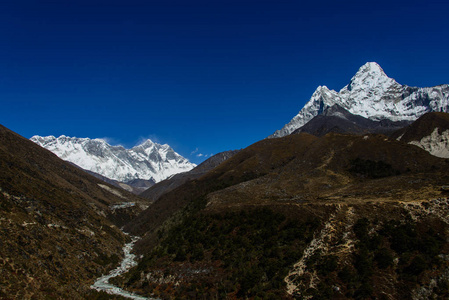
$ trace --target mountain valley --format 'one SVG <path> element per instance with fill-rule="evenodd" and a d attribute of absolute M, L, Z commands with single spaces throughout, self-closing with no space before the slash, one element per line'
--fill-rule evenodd
<path fill-rule="evenodd" d="M 333 133 L 318 137 L 303 132 L 275 139 L 265 139 L 242 150 L 200 178 L 194 179 L 163 195 L 139 216 L 126 225 L 125 230 L 143 236 L 136 249 L 143 257 L 138 266 L 115 283 L 146 295 L 170 299 L 174 297 L 234 298 L 330 298 L 334 299 L 383 297 L 398 299 L 422 299 L 431 294 L 444 298 L 449 294 L 446 284 L 449 261 L 447 192 L 442 188 L 449 183 L 449 161 L 433 156 L 416 146 L 379 134 L 352 135 Z M 434 117 L 425 115 L 418 121 L 423 124 Z"/>
<path fill-rule="evenodd" d="M 34 136 L 30 141 L 4 127 L 0 127 L 0 299 L 122 299 L 90 288 L 93 283 L 118 265 L 123 256 L 123 247 L 134 236 L 140 237 L 133 250 L 138 264 L 109 282 L 122 289 L 144 297 L 160 299 L 449 299 L 449 141 L 448 84 L 426 89 L 405 86 L 386 76 L 377 63 L 366 63 L 339 93 L 321 86 L 293 120 L 274 134 L 243 149 L 218 153 L 196 166 L 167 146 L 148 141 L 131 149 L 111 145 L 100 139 Z"/>
<path fill-rule="evenodd" d="M 12 132 L 4 127 L 0 127 L 0 250 L 2 254 L 0 260 L 0 299 L 84 299 L 95 296 L 90 287 L 94 279 L 115 266 L 122 256 L 121 250 L 123 243 L 130 239 L 118 229 L 148 206 L 148 201 L 123 190 L 110 185 L 91 176 L 30 141 Z M 126 208 L 115 209 L 124 203 L 128 204 Z"/>

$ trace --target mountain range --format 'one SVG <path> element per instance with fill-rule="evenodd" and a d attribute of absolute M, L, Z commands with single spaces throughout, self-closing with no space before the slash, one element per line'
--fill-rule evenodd
<path fill-rule="evenodd" d="M 155 299 L 449 299 L 449 294 L 449 115 L 447 111 L 447 85 L 424 89 L 402 86 L 386 76 L 376 63 L 366 63 L 340 93 L 320 87 L 293 124 L 281 136 L 264 139 L 238 151 L 227 151 L 217 154 L 196 167 L 178 155 L 168 146 L 147 141 L 131 149 L 110 145 L 103 140 L 62 137 L 32 137 L 33 143 L 0 125 L 0 279 L 0 299 L 122 299 L 90 288 L 97 279 L 118 265 L 123 257 L 123 245 L 131 240 L 129 234 L 141 237 L 134 248 L 138 265 L 108 282 L 117 286 L 108 290 L 120 289 Z M 140 185 L 160 181 L 138 196 L 115 186 L 126 187 L 122 181 Z M 171 170 L 190 170 L 170 176 Z M 101 177 L 100 171 L 115 179 Z M 94 168 L 87 173 L 82 168 Z"/>
<path fill-rule="evenodd" d="M 167 144 L 162 145 L 154 142 L 148 139 L 139 145 L 127 150 L 121 146 L 112 146 L 102 139 L 97 139 L 68 137 L 63 135 L 57 138 L 53 136 L 42 137 L 40 136 L 34 136 L 30 139 L 37 144 L 54 153 L 62 159 L 71 162 L 84 169 L 98 174 L 110 179 L 129 184 L 135 183 L 139 184 L 139 180 L 149 181 L 154 183 L 181 172 L 185 172 L 193 169 L 196 165 L 192 163 L 177 153 Z"/>
<path fill-rule="evenodd" d="M 426 112 L 435 111 L 445 112 L 449 110 L 449 85 L 442 85 L 430 88 L 423 88 L 411 87 L 397 83 L 394 79 L 388 77 L 377 63 L 369 62 L 362 66 L 346 86 L 338 92 L 329 89 L 325 86 L 318 87 L 311 98 L 296 116 L 280 130 L 276 131 L 270 138 L 279 137 L 294 133 L 305 132 L 320 136 L 333 132 L 358 134 L 371 133 L 389 134 L 408 125 Z M 175 174 L 186 172 L 191 170 L 196 166 L 177 153 L 168 145 L 161 145 L 148 140 L 139 145 L 129 149 L 119 146 L 111 146 L 105 140 L 62 136 L 58 137 L 50 136 L 45 137 L 33 136 L 31 140 L 66 160 L 119 187 L 138 193 L 142 192 L 157 183 Z"/>
<path fill-rule="evenodd" d="M 449 112 L 449 85 L 445 84 L 433 87 L 419 88 L 399 84 L 393 79 L 388 77 L 380 66 L 374 62 L 368 62 L 360 68 L 347 85 L 338 92 L 329 89 L 325 86 L 319 86 L 306 104 L 293 119 L 282 128 L 270 136 L 272 138 L 285 136 L 302 127 L 316 116 L 321 114 L 328 108 L 336 104 L 353 114 L 377 121 L 383 120 L 400 121 L 413 121 L 422 115 L 427 112 Z"/>
<path fill-rule="evenodd" d="M 321 86 L 294 120 L 275 135 L 247 147 L 199 177 L 184 178 L 182 183 L 158 193 L 152 205 L 125 226 L 126 230 L 144 237 L 137 245 L 137 252 L 143 256 L 136 271 L 131 271 L 116 281 L 119 285 L 144 294 L 167 297 L 234 297 L 240 299 L 259 297 L 285 298 L 350 299 L 382 298 L 405 299 L 445 298 L 449 296 L 449 289 L 445 288 L 449 266 L 447 240 L 448 208 L 447 187 L 449 178 L 447 158 L 449 125 L 448 108 L 448 84 L 432 88 L 414 88 L 400 85 L 388 77 L 376 63 L 366 63 L 339 94 Z M 171 286 L 168 295 L 160 292 L 158 282 Z M 155 195 L 157 184 L 144 193 Z"/>

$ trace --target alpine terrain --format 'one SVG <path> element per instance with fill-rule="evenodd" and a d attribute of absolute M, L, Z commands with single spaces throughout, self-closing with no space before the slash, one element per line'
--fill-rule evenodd
<path fill-rule="evenodd" d="M 322 114 L 325 109 L 336 104 L 353 114 L 377 121 L 385 119 L 393 121 L 413 121 L 422 115 L 427 112 L 449 112 L 449 85 L 445 84 L 433 87 L 421 88 L 398 84 L 394 79 L 388 77 L 377 63 L 373 62 L 368 62 L 360 68 L 356 74 L 352 78 L 349 84 L 344 87 L 338 92 L 329 89 L 325 86 L 319 86 L 313 94 L 311 98 L 295 117 L 281 129 L 269 137 L 279 137 L 287 135 L 300 128 L 316 116 Z"/>
<path fill-rule="evenodd" d="M 376 63 L 366 63 L 339 93 L 320 86 L 309 102 L 291 122 L 272 136 L 240 150 L 220 153 L 196 167 L 167 146 L 148 141 L 131 149 L 109 145 L 105 141 L 64 137 L 33 137 L 31 142 L 0 126 L 0 299 L 120 299 L 127 296 L 164 299 L 449 299 L 449 142 L 448 85 L 426 88 L 407 87 L 389 78 Z M 143 184 L 143 180 L 160 181 L 139 197 L 88 174 L 73 164 L 114 180 Z M 114 296 L 104 294 L 113 291 L 118 291 Z M 35 143 L 56 153 L 59 157 Z"/>
<path fill-rule="evenodd" d="M 42 137 L 40 136 L 33 136 L 30 140 L 54 153 L 62 159 L 71 162 L 84 169 L 101 175 L 110 179 L 132 184 L 133 181 L 146 180 L 158 182 L 172 175 L 193 169 L 196 165 L 192 163 L 177 153 L 167 144 L 163 145 L 147 140 L 141 144 L 130 149 L 126 149 L 121 146 L 112 146 L 102 139 L 96 139 L 69 137 L 63 135 L 57 138 L 53 136 Z"/>
<path fill-rule="evenodd" d="M 116 188 L 90 175 L 25 138 L 0 125 L 0 299 L 95 299 L 103 295 L 89 288 L 97 278 L 116 267 L 123 256 L 122 246 L 131 239 L 118 229 L 148 206 L 148 201 L 124 190 Z"/>
<path fill-rule="evenodd" d="M 449 160 L 431 155 L 415 145 L 380 134 L 342 134 L 332 132 L 319 137 L 303 132 L 274 139 L 265 139 L 240 151 L 202 176 L 185 182 L 161 195 L 143 212 L 125 226 L 125 230 L 143 237 L 136 245 L 136 250 L 142 257 L 137 266 L 113 281 L 117 285 L 145 296 L 167 299 L 412 299 L 447 299 L 449 295 L 449 200 L 448 196 L 449 174 Z M 436 122 L 423 122 L 430 133 L 441 127 L 441 115 L 447 118 L 447 113 L 428 113 L 425 117 Z M 410 125 L 410 130 L 420 127 L 418 123 Z"/>

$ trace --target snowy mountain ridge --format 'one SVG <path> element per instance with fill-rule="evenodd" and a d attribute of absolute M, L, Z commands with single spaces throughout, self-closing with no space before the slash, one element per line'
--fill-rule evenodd
<path fill-rule="evenodd" d="M 153 180 L 157 182 L 175 174 L 188 171 L 197 166 L 177 153 L 167 144 L 162 145 L 154 142 L 148 139 L 141 144 L 130 149 L 126 149 L 122 146 L 112 146 L 102 139 L 97 139 L 69 137 L 63 135 L 57 138 L 53 136 L 33 136 L 30 140 L 52 152 L 62 159 L 73 163 L 84 169 L 97 173 L 111 179 L 126 182 L 137 179 Z"/>
<path fill-rule="evenodd" d="M 297 115 L 287 124 L 281 129 L 275 132 L 270 138 L 281 137 L 289 134 L 304 125 L 314 117 L 321 114 L 326 108 L 337 104 L 351 113 L 357 115 L 374 120 L 388 119 L 394 121 L 401 121 L 406 120 L 411 121 L 415 120 L 426 112 L 436 111 L 445 112 L 449 112 L 449 85 L 447 84 L 426 88 L 411 87 L 397 83 L 394 79 L 388 77 L 380 66 L 374 62 L 368 62 L 359 69 L 357 73 L 353 76 L 349 84 L 344 87 L 338 92 L 334 90 L 330 90 L 325 86 L 319 86 L 315 91 L 310 99 Z"/>

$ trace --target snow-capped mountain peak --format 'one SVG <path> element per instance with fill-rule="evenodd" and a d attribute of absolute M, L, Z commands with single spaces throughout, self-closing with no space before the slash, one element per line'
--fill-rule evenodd
<path fill-rule="evenodd" d="M 148 139 L 141 144 L 130 149 L 126 149 L 122 146 L 112 146 L 102 139 L 96 139 L 69 137 L 63 135 L 57 138 L 53 136 L 42 137 L 40 136 L 33 136 L 31 140 L 54 153 L 62 159 L 72 162 L 82 168 L 99 174 L 111 179 L 125 182 L 137 179 L 153 180 L 157 182 L 175 174 L 193 169 L 196 165 L 192 163 L 177 153 L 168 144 L 162 145 L 155 143 Z"/>
<path fill-rule="evenodd" d="M 388 77 L 383 70 L 377 63 L 373 62 L 369 62 L 359 68 L 357 72 L 352 78 L 349 84 L 341 90 L 355 91 L 353 90 L 369 90 L 380 89 L 383 91 L 385 91 L 392 86 L 399 85 L 394 79 Z"/>
<path fill-rule="evenodd" d="M 145 148 L 150 148 L 155 146 L 155 144 L 152 140 L 148 139 L 147 139 L 139 145 L 135 146 L 136 147 L 141 147 L 147 149 Z"/>
<path fill-rule="evenodd" d="M 449 85 L 443 85 L 430 88 L 421 88 L 411 87 L 397 83 L 394 79 L 388 77 L 380 66 L 374 62 L 368 62 L 362 66 L 352 78 L 349 83 L 338 92 L 329 89 L 325 86 L 319 86 L 313 94 L 311 98 L 293 119 L 281 129 L 275 132 L 270 138 L 285 136 L 300 128 L 316 116 L 322 114 L 325 109 L 336 104 L 353 114 L 377 121 L 384 119 L 388 119 L 394 121 L 411 121 L 415 120 L 426 112 L 435 111 L 440 111 L 445 112 L 449 111 Z"/>

